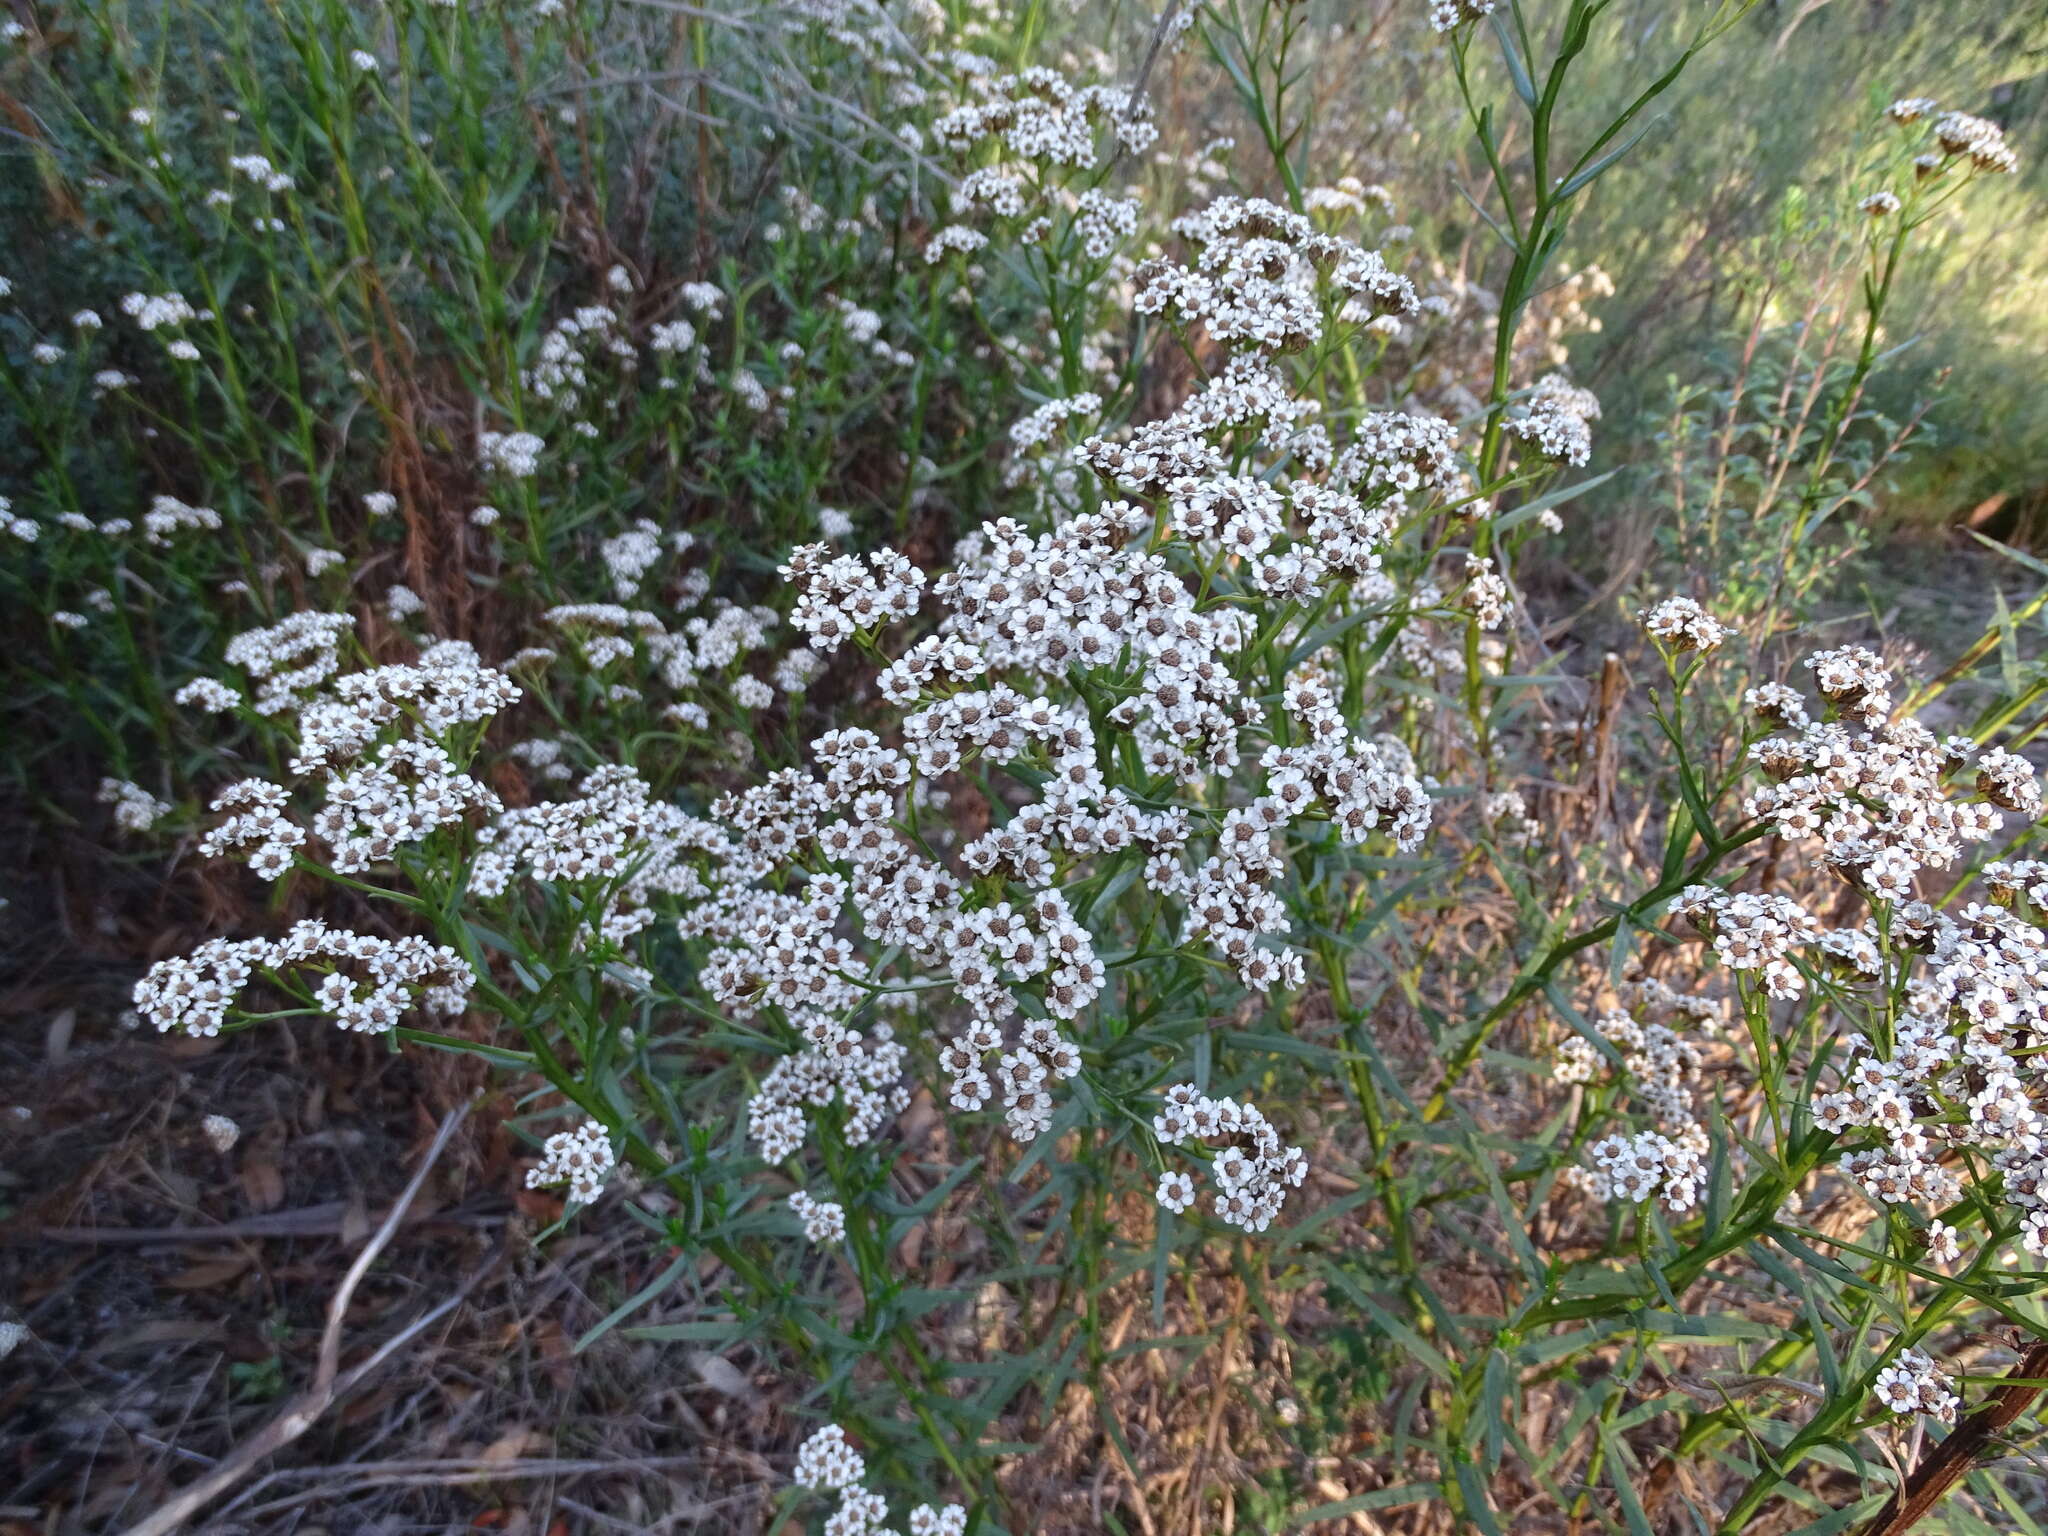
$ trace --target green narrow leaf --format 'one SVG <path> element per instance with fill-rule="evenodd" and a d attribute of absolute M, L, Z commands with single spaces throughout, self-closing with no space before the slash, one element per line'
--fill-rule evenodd
<path fill-rule="evenodd" d="M 1490 25 L 1501 50 L 1515 92 L 1525 105 L 1533 110 L 1539 105 L 1539 98 L 1529 71 L 1504 23 L 1503 14 L 1496 12 L 1490 16 Z"/>

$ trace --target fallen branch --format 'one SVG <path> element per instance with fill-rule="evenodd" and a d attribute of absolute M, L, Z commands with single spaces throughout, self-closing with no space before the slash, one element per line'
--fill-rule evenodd
<path fill-rule="evenodd" d="M 497 1256 L 471 1275 L 454 1293 L 393 1336 L 344 1376 L 340 1372 L 341 1333 L 349 1304 L 364 1275 L 401 1226 L 404 1217 L 470 1106 L 465 1104 L 446 1114 L 419 1168 L 387 1216 L 357 1256 L 330 1300 L 313 1382 L 261 1430 L 222 1459 L 214 1470 L 176 1495 L 126 1532 L 126 1536 L 166 1536 L 182 1527 L 199 1509 L 244 1479 L 264 1460 L 304 1434 L 331 1406 L 413 1338 L 460 1303 Z"/>
<path fill-rule="evenodd" d="M 348 1202 L 332 1201 L 210 1225 L 180 1225 L 149 1227 L 88 1226 L 40 1227 L 31 1231 L 0 1234 L 0 1245 L 17 1246 L 56 1242 L 96 1245 L 188 1243 L 245 1239 L 340 1235 L 352 1226 Z M 402 1212 L 401 1227 L 437 1222 L 469 1226 L 500 1225 L 506 1218 L 499 1213 L 430 1210 L 417 1213 Z"/>

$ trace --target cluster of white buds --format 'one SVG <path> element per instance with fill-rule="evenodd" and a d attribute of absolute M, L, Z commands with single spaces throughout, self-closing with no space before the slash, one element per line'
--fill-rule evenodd
<path fill-rule="evenodd" d="M 799 1486 L 818 1493 L 837 1493 L 840 1505 L 824 1526 L 830 1536 L 890 1536 L 883 1526 L 888 1517 L 884 1498 L 860 1486 L 867 1474 L 864 1458 L 853 1449 L 841 1427 L 829 1423 L 813 1433 L 799 1449 L 791 1479 Z M 909 1536 L 966 1536 L 968 1510 L 956 1503 L 939 1506 L 920 1504 L 911 1511 L 908 1521 Z"/>
<path fill-rule="evenodd" d="M 208 1114 L 202 1121 L 201 1128 L 203 1136 L 216 1153 L 224 1156 L 234 1148 L 240 1138 L 240 1127 L 232 1118 L 219 1114 Z"/>
<path fill-rule="evenodd" d="M 846 1232 L 844 1207 L 839 1203 L 814 1199 L 807 1191 L 796 1190 L 788 1198 L 789 1207 L 800 1221 L 805 1239 L 814 1244 L 844 1242 Z"/>
<path fill-rule="evenodd" d="M 1681 594 L 1665 598 L 1639 616 L 1644 628 L 1653 638 L 1679 652 L 1711 651 L 1725 642 L 1731 632 L 1723 623 L 1704 610 L 1696 600 Z"/>
<path fill-rule="evenodd" d="M 1873 1382 L 1872 1394 L 1887 1411 L 1898 1416 L 1924 1414 L 1943 1424 L 1955 1424 L 1961 1401 L 1929 1356 L 1920 1350 L 1910 1348 L 1901 1351 L 1892 1362 L 1879 1370 Z"/>
<path fill-rule="evenodd" d="M 132 782 L 107 776 L 101 780 L 96 797 L 100 803 L 112 806 L 115 825 L 123 831 L 138 833 L 146 831 L 172 810 L 172 804 L 155 796 Z"/>
<path fill-rule="evenodd" d="M 1164 1108 L 1154 1117 L 1153 1130 L 1163 1144 L 1181 1146 L 1193 1141 L 1220 1146 L 1208 1164 L 1215 1191 L 1212 1209 L 1220 1220 L 1248 1231 L 1264 1231 L 1281 1212 L 1289 1189 L 1299 1187 L 1307 1177 L 1307 1160 L 1299 1147 L 1285 1145 L 1274 1127 L 1255 1106 L 1204 1095 L 1192 1084 L 1178 1084 L 1166 1091 Z M 1193 1183 L 1185 1173 L 1169 1172 L 1162 1178 L 1156 1195 L 1161 1206 L 1179 1213 L 1194 1201 Z"/>
<path fill-rule="evenodd" d="M 587 1119 L 574 1128 L 553 1133 L 543 1142 L 541 1162 L 526 1174 L 526 1187 L 537 1189 L 567 1184 L 569 1201 L 576 1205 L 591 1205 L 599 1198 L 617 1162 L 608 1131 L 596 1120 Z"/>
<path fill-rule="evenodd" d="M 217 1035 L 258 969 L 281 979 L 285 972 L 305 973 L 316 1008 L 346 1030 L 377 1033 L 394 1028 L 407 1011 L 417 1006 L 445 1017 L 463 1012 L 475 976 L 456 952 L 415 937 L 390 939 L 336 929 L 319 920 L 303 920 L 278 939 L 210 940 L 188 955 L 158 962 L 135 984 L 133 1001 L 140 1014 L 163 1031 L 178 1029 L 192 1035 Z"/>

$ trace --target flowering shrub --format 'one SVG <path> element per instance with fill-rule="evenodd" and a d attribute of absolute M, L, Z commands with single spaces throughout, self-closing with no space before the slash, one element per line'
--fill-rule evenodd
<path fill-rule="evenodd" d="M 120 856 L 246 864 L 209 937 L 140 969 L 133 1006 L 156 1029 L 205 1036 L 300 1020 L 487 1064 L 524 1137 L 523 1211 L 546 1222 L 637 1222 L 678 1261 L 592 1332 L 749 1341 L 792 1383 L 763 1442 L 832 1536 L 883 1532 L 894 1501 L 916 1536 L 1073 1525 L 1288 1528 L 1413 1506 L 1472 1530 L 1674 1522 L 1738 1532 L 1776 1502 L 1875 1513 L 1895 1480 L 1949 1475 L 1924 1437 L 1984 1409 L 1991 1324 L 2035 1335 L 2048 1206 L 2038 1055 L 2048 867 L 2032 853 L 2042 666 L 2019 642 L 2048 595 L 2007 606 L 1945 671 L 1866 634 L 1784 663 L 1866 535 L 1843 526 L 1913 434 L 1868 405 L 1900 274 L 1950 200 L 2022 164 L 1997 124 L 1917 97 L 1894 102 L 1868 182 L 1840 188 L 1859 291 L 1772 347 L 1759 310 L 1739 384 L 1675 423 L 1656 480 L 1676 515 L 1640 575 L 1620 565 L 1584 630 L 1551 625 L 1564 508 L 1628 429 L 1572 372 L 1572 344 L 1613 281 L 1558 257 L 1589 189 L 1644 137 L 1635 122 L 1708 49 L 1752 45 L 1741 0 L 1692 9 L 1622 113 L 1582 137 L 1563 114 L 1608 5 L 1570 0 L 1555 36 L 1491 2 L 1415 6 L 1402 34 L 1467 119 L 1491 257 L 1391 218 L 1411 189 L 1311 167 L 1313 7 L 1178 4 L 1101 54 L 979 5 L 775 4 L 731 24 L 675 13 L 705 89 L 747 126 L 681 186 L 614 145 L 647 128 L 599 52 L 664 64 L 678 43 L 634 8 L 542 4 L 492 36 L 468 6 L 396 4 L 384 20 L 296 0 L 273 8 L 304 88 L 282 100 L 246 34 L 221 56 L 246 110 L 188 94 L 110 27 L 89 67 L 38 74 L 111 209 L 103 292 L 13 290 L 3 378 L 38 467 L 0 508 L 51 679 L 79 719 Z M 1118 1405 L 1185 1373 L 1218 1405 L 1198 1428 L 1165 1401 L 1135 1446 Z M 685 1282 L 705 1301 L 693 1334 L 640 1328 L 638 1312 Z M 1159 80 L 1215 64 L 1200 112 L 1161 111 Z M 210 241 L 248 250 L 268 298 L 244 299 Z M 1641 689 L 1618 653 L 1582 676 L 1582 639 L 1662 663 Z M 1097 1482 L 1060 1512 L 1038 1491 L 1085 1464 Z M 110 423 L 147 451 L 116 467 L 94 449 Z M 2011 1504 L 1974 1449 L 1954 1475 Z"/>

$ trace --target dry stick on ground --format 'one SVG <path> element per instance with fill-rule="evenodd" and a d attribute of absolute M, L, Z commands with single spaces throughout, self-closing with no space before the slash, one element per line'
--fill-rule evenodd
<path fill-rule="evenodd" d="M 313 1383 L 260 1431 L 229 1454 L 213 1470 L 129 1529 L 125 1536 L 166 1536 L 182 1527 L 199 1509 L 249 1475 L 260 1462 L 304 1434 L 338 1399 L 434 1321 L 456 1307 L 496 1257 L 485 1263 L 452 1295 L 400 1331 L 345 1376 L 339 1374 L 342 1327 L 353 1293 L 373 1262 L 395 1234 L 457 1126 L 467 1117 L 470 1106 L 467 1102 L 446 1114 L 417 1171 L 385 1220 L 358 1255 L 330 1300 Z"/>
<path fill-rule="evenodd" d="M 2042 1390 L 2035 1384 L 2048 1375 L 2048 1343 L 2034 1343 L 2011 1374 L 2016 1380 L 2000 1389 L 1923 1460 L 1865 1530 L 1862 1536 L 1901 1536 L 1933 1510 L 1975 1463 L 1997 1435 L 2025 1412 Z"/>

